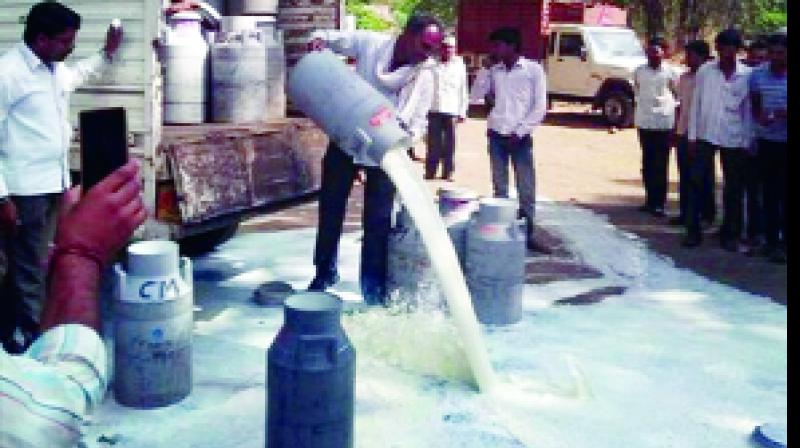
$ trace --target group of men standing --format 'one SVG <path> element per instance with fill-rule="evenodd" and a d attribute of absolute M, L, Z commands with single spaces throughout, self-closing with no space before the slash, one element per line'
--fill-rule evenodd
<path fill-rule="evenodd" d="M 737 30 L 727 28 L 715 37 L 717 59 L 711 59 L 710 46 L 703 40 L 690 41 L 685 48 L 688 71 L 681 74 L 664 61 L 667 48 L 664 39 L 652 38 L 646 48 L 647 64 L 638 68 L 634 74 L 636 101 L 635 121 L 643 151 L 642 171 L 646 202 L 639 209 L 659 218 L 665 216 L 670 145 L 675 140 L 679 177 L 680 214 L 671 219 L 669 223 L 685 226 L 686 232 L 682 244 L 689 248 L 699 246 L 703 239 L 703 227 L 712 225 L 716 216 L 714 157 L 719 153 L 723 175 L 723 218 L 718 234 L 721 247 L 727 251 L 760 252 L 774 262 L 786 262 L 786 215 L 787 93 L 786 34 L 776 33 L 767 39 L 767 61 L 749 66 L 737 56 L 743 47 L 743 38 Z"/>

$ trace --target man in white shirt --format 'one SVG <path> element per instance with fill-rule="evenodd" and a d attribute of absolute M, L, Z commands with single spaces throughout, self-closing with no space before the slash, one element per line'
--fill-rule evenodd
<path fill-rule="evenodd" d="M 491 68 L 489 81 L 481 91 L 474 91 L 475 97 L 488 97 L 495 102 L 488 117 L 489 150 L 494 196 L 504 198 L 509 196 L 508 163 L 513 164 L 521 214 L 527 222 L 527 247 L 531 252 L 550 253 L 549 249 L 538 242 L 534 237 L 535 199 L 535 170 L 533 152 L 532 131 L 543 122 L 546 111 L 546 82 L 544 72 L 540 64 L 521 56 L 522 36 L 517 28 L 505 27 L 496 30 L 490 34 L 493 57 L 499 62 Z"/>
<path fill-rule="evenodd" d="M 707 62 L 697 72 L 688 126 L 689 152 L 698 164 L 707 165 L 713 163 L 714 153 L 719 150 L 722 164 L 723 178 L 723 222 L 720 231 L 720 243 L 722 248 L 729 251 L 738 251 L 743 224 L 743 197 L 745 178 L 746 152 L 752 142 L 752 126 L 751 107 L 748 83 L 751 69 L 736 58 L 743 45 L 741 34 L 732 28 L 719 33 L 714 40 L 719 60 Z M 690 194 L 690 214 L 687 224 L 687 235 L 684 245 L 690 247 L 700 245 L 702 238 L 699 221 L 700 208 L 692 204 L 697 195 Z"/>
<path fill-rule="evenodd" d="M 26 20 L 23 41 L 0 57 L 0 251 L 4 244 L 9 267 L 6 281 L 0 292 L 0 340 L 13 350 L 15 331 L 21 333 L 23 348 L 38 334 L 38 316 L 44 291 L 43 257 L 54 232 L 57 207 L 62 194 L 70 185 L 67 154 L 73 129 L 69 122 L 69 97 L 71 92 L 106 66 L 120 44 L 122 35 L 121 28 L 110 27 L 106 37 L 105 47 L 95 55 L 80 62 L 75 67 L 67 67 L 63 62 L 72 51 L 81 22 L 80 15 L 57 2 L 44 2 L 32 6 Z"/>
<path fill-rule="evenodd" d="M 443 42 L 440 60 L 435 72 L 436 87 L 433 106 L 429 115 L 428 132 L 428 149 L 425 165 L 425 179 L 434 179 L 441 162 L 442 168 L 441 178 L 451 182 L 454 169 L 455 134 L 455 124 L 465 122 L 469 98 L 466 67 L 461 57 L 456 54 L 456 38 L 449 35 Z"/>
<path fill-rule="evenodd" d="M 655 37 L 650 39 L 646 50 L 647 64 L 638 67 L 633 74 L 636 106 L 634 120 L 638 131 L 642 152 L 642 173 L 645 192 L 645 203 L 638 209 L 658 217 L 666 216 L 664 209 L 667 196 L 668 168 L 671 132 L 674 126 L 676 102 L 674 95 L 678 78 L 678 74 L 676 70 L 663 61 L 667 51 L 666 39 Z"/>
<path fill-rule="evenodd" d="M 59 218 L 56 245 L 49 263 L 48 293 L 42 318 L 43 333 L 23 355 L 13 356 L 0 347 L 0 447 L 73 447 L 77 444 L 88 415 L 103 399 L 109 378 L 105 346 L 99 335 L 100 319 L 98 294 L 101 273 L 117 250 L 121 248 L 147 216 L 141 197 L 141 183 L 137 162 L 130 162 L 107 177 L 92 188 L 78 201 L 78 188 L 71 190 L 65 195 L 64 206 Z"/>
<path fill-rule="evenodd" d="M 395 188 L 390 179 L 379 167 L 359 166 L 335 144 L 331 142 L 322 161 L 322 182 L 319 198 L 319 218 L 314 257 L 316 273 L 308 288 L 313 291 L 323 291 L 338 281 L 337 258 L 347 202 L 357 170 L 363 169 L 366 173 L 364 207 L 362 225 L 364 232 L 362 243 L 360 271 L 360 285 L 363 298 L 368 305 L 386 303 L 386 276 L 388 241 Z M 360 30 L 350 32 L 334 30 L 312 32 L 310 46 L 312 50 L 328 47 L 337 52 L 356 60 L 356 72 L 398 106 L 398 117 L 412 135 L 426 128 L 422 121 L 426 119 L 432 99 L 432 73 L 419 65 L 438 52 L 443 36 L 443 26 L 433 17 L 418 15 L 410 18 L 402 33 L 396 37 L 380 33 Z"/>

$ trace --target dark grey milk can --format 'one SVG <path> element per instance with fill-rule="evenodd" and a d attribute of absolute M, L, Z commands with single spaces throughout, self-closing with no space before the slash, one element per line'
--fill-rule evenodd
<path fill-rule="evenodd" d="M 266 446 L 270 448 L 338 448 L 352 447 L 354 442 L 354 400 L 355 352 L 340 323 L 342 301 L 334 295 L 322 292 L 301 292 L 286 299 L 284 311 L 284 323 L 268 351 L 267 358 L 267 395 Z"/>

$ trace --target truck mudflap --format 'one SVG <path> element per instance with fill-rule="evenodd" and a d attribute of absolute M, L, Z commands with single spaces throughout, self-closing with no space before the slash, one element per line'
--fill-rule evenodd
<path fill-rule="evenodd" d="M 267 205 L 298 198 L 318 190 L 320 185 L 321 162 L 328 140 L 324 133 L 308 121 L 290 119 L 285 121 L 263 125 L 241 126 L 204 125 L 181 129 L 166 127 L 161 148 L 167 158 L 174 187 L 174 197 L 162 190 L 159 199 L 164 198 L 166 202 L 157 204 L 158 213 L 162 218 L 173 217 L 169 221 L 175 222 L 175 212 L 166 209 L 177 205 L 181 225 L 195 225 L 220 217 L 234 214 L 245 215 Z"/>

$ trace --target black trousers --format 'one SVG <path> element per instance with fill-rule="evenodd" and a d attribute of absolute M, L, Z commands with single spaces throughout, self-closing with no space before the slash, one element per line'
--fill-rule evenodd
<path fill-rule="evenodd" d="M 763 188 L 764 233 L 767 244 L 774 246 L 781 243 L 786 243 L 787 239 L 788 204 L 787 197 L 788 190 L 787 173 L 788 169 L 787 148 L 787 142 L 775 142 L 762 139 L 758 141 L 759 147 L 759 163 L 764 183 Z"/>
<path fill-rule="evenodd" d="M 746 212 L 745 216 L 746 222 L 746 234 L 748 239 L 754 240 L 760 237 L 763 233 L 763 175 L 758 154 L 751 153 L 747 153 L 745 157 L 745 202 Z"/>
<path fill-rule="evenodd" d="M 435 177 L 435 176 L 441 161 L 443 178 L 450 177 L 454 170 L 454 162 L 455 140 L 454 124 L 455 118 L 453 115 L 436 112 L 430 112 L 428 116 L 428 151 L 426 156 L 425 169 L 425 173 L 426 177 Z"/>
<path fill-rule="evenodd" d="M 712 223 L 716 214 L 715 184 L 716 182 L 714 164 L 714 159 L 718 148 L 708 142 L 698 141 L 695 149 L 695 153 L 689 156 L 689 182 L 685 221 L 688 235 L 701 238 L 701 219 Z"/>
<path fill-rule="evenodd" d="M 666 203 L 668 174 L 670 130 L 660 130 L 638 129 L 639 138 L 642 150 L 642 175 L 645 192 L 645 204 L 651 208 L 663 209 Z"/>
<path fill-rule="evenodd" d="M 364 205 L 362 220 L 362 226 L 364 233 L 361 250 L 360 283 L 363 296 L 369 303 L 382 300 L 385 293 L 388 242 L 395 189 L 389 177 L 378 167 L 364 167 L 366 174 Z M 336 274 L 339 243 L 343 228 L 348 198 L 350 194 L 358 165 L 336 145 L 331 142 L 322 161 L 322 178 L 319 196 L 319 216 L 314 261 L 318 275 L 331 276 Z"/>
<path fill-rule="evenodd" d="M 744 219 L 744 194 L 746 181 L 747 159 L 746 149 L 741 148 L 720 148 L 720 152 L 723 175 L 723 220 L 720 235 L 722 242 L 731 241 L 737 241 L 742 235 Z"/>

